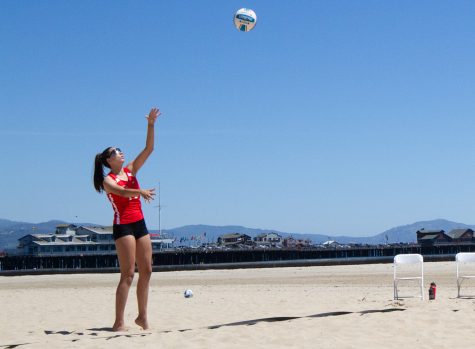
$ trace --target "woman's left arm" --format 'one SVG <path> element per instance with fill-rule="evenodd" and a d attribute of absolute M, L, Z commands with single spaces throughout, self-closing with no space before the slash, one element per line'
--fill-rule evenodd
<path fill-rule="evenodd" d="M 135 177 L 136 174 L 142 166 L 153 151 L 154 147 L 154 126 L 156 121 L 158 117 L 161 113 L 158 108 L 152 108 L 150 112 L 146 117 L 148 121 L 147 126 L 147 132 L 146 143 L 145 147 L 137 157 L 131 162 L 126 166 L 132 173 Z"/>

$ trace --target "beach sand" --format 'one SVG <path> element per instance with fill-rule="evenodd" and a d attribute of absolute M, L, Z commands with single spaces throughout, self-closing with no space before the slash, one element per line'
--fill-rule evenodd
<path fill-rule="evenodd" d="M 425 300 L 410 298 L 393 301 L 393 264 L 332 266 L 168 272 L 153 273 L 149 301 L 149 320 L 153 328 L 145 331 L 138 328 L 133 321 L 136 315 L 135 281 L 130 293 L 126 313 L 129 331 L 116 333 L 110 331 L 114 318 L 114 296 L 119 274 L 85 274 L 0 277 L 0 348 L 68 348 L 333 348 L 470 348 L 474 348 L 475 298 L 456 298 L 455 262 L 425 263 Z M 427 298 L 430 281 L 437 282 L 437 298 L 431 302 Z M 401 293 L 416 295 L 418 291 L 416 284 L 402 288 Z M 195 296 L 186 300 L 182 294 L 188 288 L 193 290 Z M 475 295 L 475 281 L 464 290 Z"/>

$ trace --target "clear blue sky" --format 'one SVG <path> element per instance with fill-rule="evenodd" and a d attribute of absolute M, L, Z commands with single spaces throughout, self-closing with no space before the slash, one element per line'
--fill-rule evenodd
<path fill-rule="evenodd" d="M 163 113 L 156 126 L 156 150 L 138 175 L 142 187 L 155 187 L 161 182 L 162 229 L 192 224 L 234 225 L 294 232 L 360 236 L 377 234 L 392 227 L 425 219 L 444 218 L 474 225 L 475 221 L 475 1 L 350 1 L 233 1 L 38 1 L 4 0 L 0 2 L 0 149 L 2 168 L 0 218 L 32 222 L 54 219 L 111 225 L 113 212 L 105 196 L 95 193 L 92 184 L 93 157 L 107 146 L 120 146 L 130 161 L 144 147 L 146 124 L 144 116 L 152 106 L 159 106 Z M 233 13 L 242 6 L 254 9 L 258 17 L 257 27 L 250 33 L 237 32 L 232 23 Z M 143 206 L 149 228 L 158 228 L 157 202 Z"/>

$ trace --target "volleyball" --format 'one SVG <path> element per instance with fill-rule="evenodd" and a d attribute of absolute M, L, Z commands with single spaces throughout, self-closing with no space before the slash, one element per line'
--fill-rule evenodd
<path fill-rule="evenodd" d="M 193 293 L 192 290 L 188 289 L 186 291 L 185 289 L 184 296 L 185 298 L 189 298 L 193 297 Z"/>
<path fill-rule="evenodd" d="M 251 30 L 255 27 L 257 19 L 255 12 L 253 10 L 245 8 L 241 8 L 235 13 L 234 18 L 234 24 L 236 28 L 240 31 L 242 31 L 246 32 Z"/>

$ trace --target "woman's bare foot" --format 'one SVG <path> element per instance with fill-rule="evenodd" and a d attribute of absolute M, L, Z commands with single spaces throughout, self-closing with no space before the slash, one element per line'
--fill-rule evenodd
<path fill-rule="evenodd" d="M 123 322 L 115 322 L 112 328 L 112 331 L 117 332 L 129 331 L 128 330 L 128 329 Z"/>
<path fill-rule="evenodd" d="M 150 328 L 148 322 L 146 318 L 137 317 L 134 322 L 144 330 L 148 330 Z"/>

